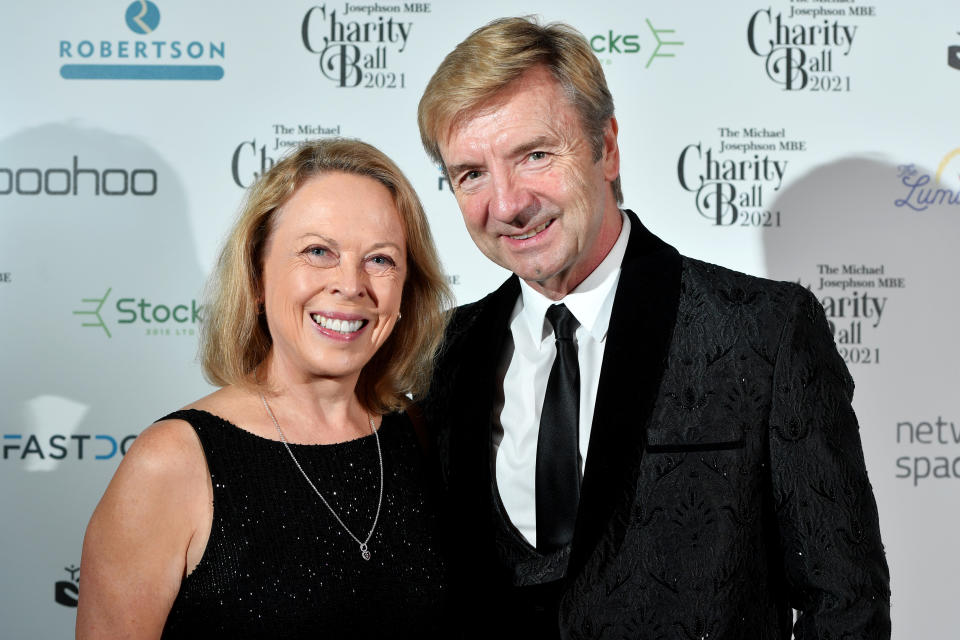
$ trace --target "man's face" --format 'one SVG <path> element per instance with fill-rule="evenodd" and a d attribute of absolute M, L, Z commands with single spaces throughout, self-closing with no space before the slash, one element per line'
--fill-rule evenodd
<path fill-rule="evenodd" d="M 605 131 L 601 158 L 595 162 L 592 144 L 585 133 L 578 114 L 546 67 L 535 67 L 510 84 L 489 104 L 477 110 L 452 129 L 448 137 L 440 142 L 440 150 L 469 233 L 482 252 L 493 262 L 513 272 L 549 296 L 560 298 L 593 271 L 616 241 L 621 219 L 609 183 L 619 174 L 619 156 L 616 141 L 616 122 L 612 118 Z"/>

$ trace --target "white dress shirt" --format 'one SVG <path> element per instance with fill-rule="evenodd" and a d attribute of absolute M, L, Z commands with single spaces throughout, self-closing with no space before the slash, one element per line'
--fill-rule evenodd
<path fill-rule="evenodd" d="M 521 291 L 509 321 L 510 334 L 498 372 L 499 394 L 493 410 L 493 446 L 496 482 L 502 503 L 510 520 L 531 545 L 536 546 L 536 512 L 535 495 L 536 455 L 540 418 L 549 375 L 556 353 L 552 327 L 546 320 L 546 310 L 553 304 L 564 303 L 580 324 L 575 333 L 580 374 L 579 447 L 581 476 L 587 454 L 605 342 L 621 266 L 626 250 L 630 227 L 629 219 L 622 213 L 622 228 L 616 243 L 598 267 L 579 285 L 561 300 L 550 300 L 521 280 Z"/>

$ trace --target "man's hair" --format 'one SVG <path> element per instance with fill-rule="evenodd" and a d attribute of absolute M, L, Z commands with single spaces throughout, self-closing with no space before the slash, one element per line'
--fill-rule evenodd
<path fill-rule="evenodd" d="M 257 370 L 268 354 L 273 343 L 262 307 L 264 252 L 279 210 L 305 181 L 317 175 L 334 172 L 366 176 L 386 186 L 399 213 L 406 243 L 407 272 L 400 307 L 402 315 L 391 335 L 361 371 L 356 391 L 358 399 L 367 410 L 380 413 L 401 409 L 409 403 L 408 394 L 416 398 L 424 395 L 431 379 L 434 355 L 444 334 L 445 312 L 452 300 L 434 246 L 424 210 L 412 186 L 394 162 L 373 146 L 356 140 L 326 139 L 306 143 L 265 173 L 249 190 L 244 206 L 225 243 L 207 287 L 204 321 L 201 328 L 200 356 L 204 374 L 210 382 L 221 387 L 230 384 L 249 387 L 258 384 Z"/>
<path fill-rule="evenodd" d="M 493 99 L 497 94 L 527 71 L 540 65 L 548 68 L 578 113 L 585 133 L 591 142 L 595 161 L 601 158 L 603 143 L 603 132 L 614 112 L 613 99 L 607 86 L 602 67 L 583 35 L 568 25 L 561 23 L 540 24 L 532 17 L 499 18 L 476 30 L 447 55 L 430 80 L 419 104 L 418 121 L 424 147 L 432 159 L 443 167 L 439 144 L 456 127 Z M 612 183 L 613 194 L 618 204 L 623 201 L 619 175 Z"/>

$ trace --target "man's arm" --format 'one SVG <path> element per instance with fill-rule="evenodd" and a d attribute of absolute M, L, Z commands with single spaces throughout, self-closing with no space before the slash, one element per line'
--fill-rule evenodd
<path fill-rule="evenodd" d="M 835 346 L 821 306 L 809 291 L 798 289 L 792 312 L 781 335 L 774 377 L 774 398 L 770 421 L 770 464 L 784 569 L 791 606 L 799 612 L 794 629 L 797 640 L 812 638 L 890 638 L 889 575 L 880 537 L 876 505 L 865 467 L 857 420 L 851 405 L 854 384 Z"/>

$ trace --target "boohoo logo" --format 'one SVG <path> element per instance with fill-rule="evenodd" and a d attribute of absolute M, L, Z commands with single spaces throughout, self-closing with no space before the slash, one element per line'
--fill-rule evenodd
<path fill-rule="evenodd" d="M 126 11 L 126 22 L 132 31 L 139 34 L 148 34 L 153 32 L 157 28 L 160 18 L 159 10 L 155 4 L 146 0 L 139 0 L 130 4 Z"/>
<path fill-rule="evenodd" d="M 218 64 L 196 64 L 195 61 L 225 59 L 225 43 L 221 40 L 166 40 L 153 37 L 160 24 L 160 11 L 156 4 L 148 0 L 136 0 L 127 6 L 124 16 L 125 22 L 131 32 L 140 36 L 151 36 L 150 40 L 142 39 L 129 40 L 117 39 L 112 33 L 99 39 L 59 40 L 59 59 L 66 61 L 60 68 L 60 77 L 70 80 L 218 80 L 224 76 L 224 68 Z M 130 58 L 137 62 L 129 63 Z"/>

